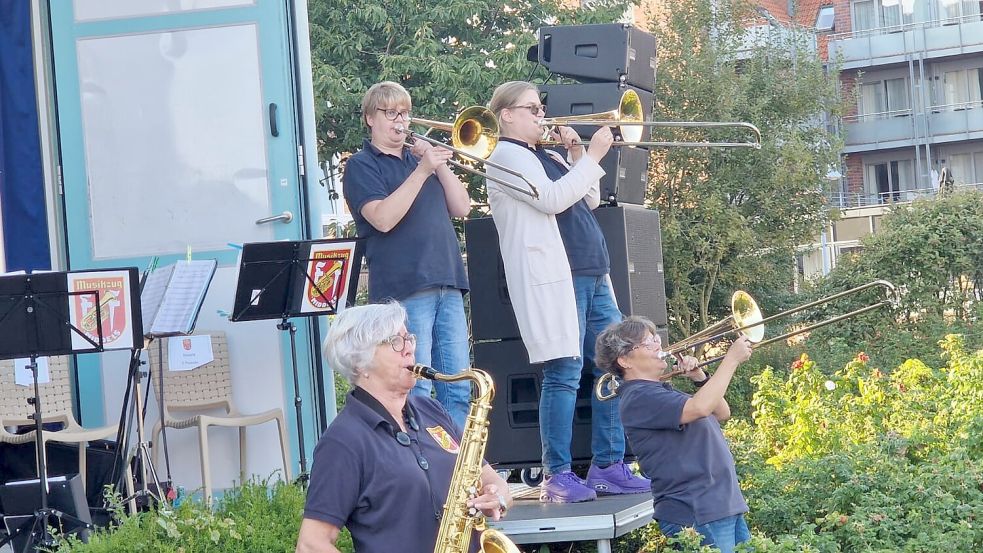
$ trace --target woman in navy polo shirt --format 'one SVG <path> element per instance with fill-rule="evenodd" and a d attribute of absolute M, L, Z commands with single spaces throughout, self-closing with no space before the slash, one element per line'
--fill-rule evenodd
<path fill-rule="evenodd" d="M 662 342 L 653 323 L 643 317 L 630 317 L 600 333 L 596 346 L 596 362 L 599 367 L 620 378 L 623 382 L 619 389 L 621 419 L 632 447 L 644 472 L 651 478 L 654 501 L 654 517 L 665 535 L 672 537 L 684 527 L 693 527 L 704 536 L 703 544 L 716 546 L 724 553 L 732 553 L 736 545 L 751 538 L 743 514 L 749 510 L 738 485 L 734 460 L 718 423 L 730 417 L 730 410 L 724 396 L 737 367 L 751 356 L 751 344 L 743 335 L 733 343 L 712 378 L 696 366 L 696 359 L 686 356 L 681 362 L 683 376 L 692 380 L 699 390 L 692 396 L 674 389 L 665 375 L 668 364 L 659 357 Z"/>
<path fill-rule="evenodd" d="M 416 337 L 406 331 L 406 310 L 396 302 L 348 308 L 334 320 L 324 343 L 324 354 L 330 366 L 348 378 L 354 387 L 343 408 L 322 436 L 315 449 L 309 488 L 297 546 L 297 553 L 336 552 L 335 543 L 342 527 L 349 528 L 356 552 L 400 551 L 410 553 L 430 553 L 434 549 L 444 504 L 459 449 L 460 433 L 441 404 L 426 396 L 410 394 L 416 380 L 408 368 L 414 366 Z M 482 468 L 480 494 L 469 503 L 496 521 L 512 503 L 507 483 L 487 464 Z"/>
<path fill-rule="evenodd" d="M 471 201 L 465 187 L 446 163 L 453 155 L 450 150 L 418 140 L 410 149 L 404 145 L 410 118 L 411 100 L 409 93 L 399 83 L 384 81 L 369 87 L 362 100 L 362 116 L 370 134 L 363 147 L 346 162 L 343 180 L 343 192 L 356 226 L 358 236 L 366 239 L 369 302 L 376 303 L 391 300 L 401 301 L 408 313 L 407 327 L 418 337 L 418 360 L 445 374 L 456 374 L 470 366 L 469 336 L 463 298 L 469 287 L 457 236 L 450 218 L 468 215 Z M 435 382 L 436 396 L 458 425 L 463 425 L 470 398 L 470 386 L 465 382 Z M 414 392 L 431 396 L 431 381 L 422 379 Z"/>

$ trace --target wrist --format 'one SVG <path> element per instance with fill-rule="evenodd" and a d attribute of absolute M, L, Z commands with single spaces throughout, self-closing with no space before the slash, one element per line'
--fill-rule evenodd
<path fill-rule="evenodd" d="M 692 380 L 693 384 L 696 388 L 699 388 L 703 386 L 709 381 L 710 377 L 710 376 L 704 373 L 704 377 L 700 380 Z"/>

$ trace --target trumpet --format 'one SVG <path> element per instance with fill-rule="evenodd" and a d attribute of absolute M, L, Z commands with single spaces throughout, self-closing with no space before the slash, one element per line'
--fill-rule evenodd
<path fill-rule="evenodd" d="M 445 148 L 466 159 L 493 167 L 522 180 L 529 188 L 525 189 L 459 162 L 451 160 L 450 164 L 462 170 L 485 178 L 506 187 L 535 198 L 539 197 L 538 189 L 519 172 L 505 166 L 491 162 L 486 159 L 494 151 L 499 135 L 499 124 L 493 112 L 481 106 L 472 106 L 462 111 L 455 121 L 448 123 L 418 118 L 410 118 L 409 123 L 427 127 L 431 130 L 438 130 L 451 133 L 451 146 L 445 143 L 401 126 L 396 127 L 409 138 L 415 140 L 421 140 Z"/>
<path fill-rule="evenodd" d="M 610 126 L 618 128 L 623 140 L 612 142 L 613 146 L 687 147 L 747 147 L 757 149 L 761 149 L 761 134 L 759 129 L 751 123 L 743 122 L 687 122 L 645 121 L 641 101 L 637 93 L 630 88 L 623 93 L 619 103 L 619 107 L 609 111 L 590 114 L 544 118 L 539 122 L 545 128 L 541 145 L 561 145 L 557 141 L 547 138 L 553 126 L 585 125 L 596 126 Z M 750 135 L 748 141 L 643 141 L 642 136 L 646 127 L 709 128 L 737 128 L 747 130 Z"/>
<path fill-rule="evenodd" d="M 804 333 L 884 307 L 896 305 L 898 298 L 897 289 L 891 282 L 884 280 L 876 280 L 866 284 L 837 293 L 776 314 L 769 317 L 763 317 L 754 299 L 744 291 L 738 291 L 732 296 L 731 309 L 732 314 L 723 320 L 689 337 L 670 345 L 657 355 L 662 359 L 672 361 L 684 352 L 719 340 L 730 335 L 742 335 L 748 338 L 757 348 Z M 854 310 L 763 341 L 766 323 L 856 294 L 872 288 L 884 288 L 886 295 L 885 299 Z M 615 397 L 620 382 L 612 373 L 606 373 L 595 383 L 595 396 L 602 401 Z M 723 359 L 724 354 L 701 362 L 694 369 L 715 363 Z M 666 379 L 685 373 L 680 368 L 665 373 Z"/>

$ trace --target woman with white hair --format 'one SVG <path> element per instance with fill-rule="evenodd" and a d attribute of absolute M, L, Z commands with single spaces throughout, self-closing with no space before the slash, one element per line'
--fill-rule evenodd
<path fill-rule="evenodd" d="M 406 311 L 398 302 L 351 307 L 340 314 L 331 325 L 322 350 L 328 363 L 354 385 L 344 407 L 321 437 L 315 449 L 307 501 L 297 545 L 298 553 L 333 552 L 341 527 L 348 527 L 356 551 L 388 551 L 431 552 L 434 546 L 459 446 L 461 435 L 443 407 L 435 399 L 410 393 L 417 381 L 410 368 L 414 365 L 416 338 L 406 330 Z M 497 521 L 512 502 L 506 482 L 487 464 L 482 468 L 480 493 L 468 504 Z"/>

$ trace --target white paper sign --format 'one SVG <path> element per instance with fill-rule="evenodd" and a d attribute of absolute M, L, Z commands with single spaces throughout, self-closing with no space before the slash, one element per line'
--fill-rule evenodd
<path fill-rule="evenodd" d="M 168 339 L 168 371 L 188 371 L 206 364 L 214 360 L 211 339 L 211 335 L 198 335 L 194 336 L 175 336 Z"/>
<path fill-rule="evenodd" d="M 23 358 L 14 360 L 15 384 L 22 386 L 33 386 L 33 372 L 27 367 L 31 360 L 27 358 Z M 36 359 L 38 374 L 38 384 L 50 383 L 50 376 L 47 357 L 41 357 Z"/>

